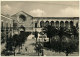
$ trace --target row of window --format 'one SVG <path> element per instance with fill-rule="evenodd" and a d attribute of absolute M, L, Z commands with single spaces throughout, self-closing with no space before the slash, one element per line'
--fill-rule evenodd
<path fill-rule="evenodd" d="M 74 22 L 73 21 L 67 22 L 69 21 L 63 22 L 62 20 L 59 24 L 59 21 L 53 22 L 55 21 L 48 22 L 50 21 L 43 22 L 45 21 L 41 21 L 40 23 L 40 27 L 43 27 L 49 25 L 57 27 L 62 26 L 60 27 L 64 27 L 64 25 L 67 29 L 70 25 L 70 27 L 74 26 Z M 37 23 L 35 23 L 35 27 L 37 27 Z M 76 23 L 76 27 L 78 27 L 78 23 Z"/>
<path fill-rule="evenodd" d="M 1 23 L 1 32 L 5 31 L 4 30 L 8 31 L 9 29 L 11 32 L 12 28 L 11 24 L 6 23 L 2 22 Z"/>
<path fill-rule="evenodd" d="M 2 22 L 1 23 L 1 43 L 5 43 L 5 42 L 7 39 L 12 37 L 12 26 L 11 25 L 13 24 Z"/>

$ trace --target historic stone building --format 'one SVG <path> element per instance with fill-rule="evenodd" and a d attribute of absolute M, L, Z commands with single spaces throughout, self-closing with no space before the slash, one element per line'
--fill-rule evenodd
<path fill-rule="evenodd" d="M 32 31 L 33 29 L 33 23 L 32 25 L 33 21 L 33 17 L 30 15 L 22 11 L 17 13 L 13 15 L 12 16 L 12 17 L 14 21 L 13 23 L 14 23 L 13 27 L 15 28 L 19 28 L 23 27 L 25 28 L 25 31 Z M 20 30 L 21 29 L 19 29 L 19 30 Z"/>
<path fill-rule="evenodd" d="M 6 45 L 7 39 L 12 37 L 13 35 L 13 20 L 9 17 L 5 15 L 1 14 L 1 52 L 4 50 Z"/>
<path fill-rule="evenodd" d="M 13 21 L 10 17 L 4 16 L 6 15 L 1 14 L 1 33 L 3 33 L 7 36 L 4 37 L 10 37 L 10 35 L 14 34 L 12 33 L 13 31 L 12 27 L 13 29 Z"/>
<path fill-rule="evenodd" d="M 18 34 L 21 32 L 19 31 L 25 30 L 27 32 L 35 32 L 35 30 L 39 32 L 41 32 L 43 27 L 49 25 L 57 27 L 55 28 L 64 27 L 70 29 L 70 27 L 75 26 L 77 27 L 75 28 L 79 28 L 79 17 L 34 17 L 22 11 L 19 12 L 15 14 L 10 17 L 6 16 L 2 14 L 1 15 L 1 43 L 4 42 L 4 45 L 6 41 L 6 40 L 12 36 L 16 33 Z M 3 51 L 5 45 L 0 48 L 2 48 Z"/>
<path fill-rule="evenodd" d="M 18 27 L 25 27 L 25 31 L 32 31 L 30 32 L 35 31 L 35 27 L 36 29 L 36 30 L 40 32 L 42 28 L 43 27 L 48 25 L 55 26 L 57 28 L 59 28 L 61 25 L 61 27 L 70 28 L 71 26 L 75 26 L 78 27 L 79 21 L 79 17 L 34 17 L 22 11 L 21 11 L 17 13 L 13 15 L 12 14 L 13 19 L 17 25 L 15 26 Z"/>
<path fill-rule="evenodd" d="M 35 32 L 36 31 L 41 32 L 43 27 L 49 25 L 53 26 L 58 29 L 61 27 L 64 27 L 69 29 L 73 26 L 76 26 L 74 27 L 78 28 L 79 31 L 79 17 L 34 17 L 22 11 L 19 12 L 15 14 L 10 17 L 6 16 L 2 14 L 1 15 L 1 52 L 6 49 L 6 44 L 8 44 L 8 41 L 7 40 L 13 36 L 13 35 L 17 33 L 18 34 L 21 32 L 19 31 L 25 30 L 26 32 Z M 39 41 L 41 37 L 41 39 L 46 38 L 48 37 L 45 35 L 44 34 L 44 38 L 41 34 L 40 36 L 40 33 L 38 33 L 38 37 Z M 31 33 L 33 34 L 35 33 Z"/>

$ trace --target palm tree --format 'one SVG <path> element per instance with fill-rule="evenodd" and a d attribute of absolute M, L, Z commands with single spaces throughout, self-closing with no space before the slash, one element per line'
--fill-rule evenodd
<path fill-rule="evenodd" d="M 49 39 L 50 49 L 51 47 L 51 41 L 52 37 L 53 37 L 57 34 L 58 30 L 54 27 L 49 25 L 43 28 L 43 32 L 46 34 Z"/>
<path fill-rule="evenodd" d="M 71 28 L 71 32 L 73 36 L 74 34 L 74 38 L 79 37 L 79 33 L 77 28 L 74 26 Z"/>
<path fill-rule="evenodd" d="M 48 39 L 52 39 L 52 43 L 51 41 L 52 44 L 51 45 L 53 50 L 57 52 L 64 52 L 66 55 L 67 56 L 71 53 L 75 51 L 76 51 L 76 48 L 77 50 L 79 43 L 78 45 L 78 41 L 74 41 L 77 39 L 73 39 L 75 38 L 71 37 L 73 33 L 74 34 L 73 32 L 76 32 L 76 29 L 75 29 L 72 31 L 69 30 L 71 29 L 66 29 L 63 27 L 58 28 L 60 29 L 55 29 L 54 27 L 50 26 L 46 27 L 45 28 L 44 33 L 46 33 L 48 35 L 46 36 L 50 38 Z M 76 33 L 75 34 L 76 36 Z M 55 40 L 55 38 L 56 38 L 56 39 Z M 50 43 L 50 40 L 49 41 Z"/>
<path fill-rule="evenodd" d="M 58 51 L 60 52 L 62 52 L 60 51 L 65 52 L 66 56 L 68 56 L 68 54 L 73 52 L 77 49 L 78 45 L 77 43 L 76 45 L 77 41 L 75 41 L 75 39 L 71 37 L 72 33 L 71 35 L 72 31 L 71 33 L 69 29 L 69 32 L 67 28 L 65 31 L 65 28 L 61 27 L 60 26 L 59 33 L 58 34 L 60 38 L 59 43 L 56 49 L 59 48 Z"/>

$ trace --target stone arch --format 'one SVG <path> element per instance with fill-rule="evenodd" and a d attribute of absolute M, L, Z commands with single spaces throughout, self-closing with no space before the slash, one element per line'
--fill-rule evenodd
<path fill-rule="evenodd" d="M 22 14 L 18 17 L 21 19 L 23 20 L 21 21 L 25 21 L 26 20 L 26 16 Z"/>
<path fill-rule="evenodd" d="M 59 21 L 56 21 L 55 24 L 58 29 L 59 26 Z"/>
<path fill-rule="evenodd" d="M 48 26 L 49 25 L 49 21 L 46 21 L 45 24 L 45 26 Z"/>
<path fill-rule="evenodd" d="M 40 27 L 44 27 L 44 21 L 41 21 L 40 23 Z"/>
<path fill-rule="evenodd" d="M 21 24 L 20 29 L 21 31 L 25 31 L 25 27 L 22 25 Z"/>
<path fill-rule="evenodd" d="M 65 21 L 65 27 L 68 28 L 69 26 L 69 22 L 67 21 Z"/>
<path fill-rule="evenodd" d="M 60 23 L 60 27 L 64 27 L 64 22 L 62 20 Z"/>
<path fill-rule="evenodd" d="M 35 23 L 35 28 L 37 28 L 37 23 Z"/>
<path fill-rule="evenodd" d="M 76 24 L 76 27 L 79 27 L 78 21 Z"/>
<path fill-rule="evenodd" d="M 54 21 L 49 22 L 51 23 L 51 26 L 54 26 Z"/>
<path fill-rule="evenodd" d="M 73 21 L 70 21 L 70 27 L 73 27 Z"/>

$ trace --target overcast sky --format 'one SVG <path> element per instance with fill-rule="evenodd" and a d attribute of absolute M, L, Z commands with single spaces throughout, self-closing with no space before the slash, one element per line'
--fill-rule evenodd
<path fill-rule="evenodd" d="M 1 2 L 1 13 L 3 14 L 7 14 L 12 15 L 20 11 L 23 11 L 29 14 L 30 15 L 34 16 L 35 17 L 78 17 L 79 15 L 79 2 L 75 1 L 71 2 L 73 1 L 64 1 L 66 2 L 59 1 L 61 2 L 57 1 L 20 1 L 22 2 L 18 1 L 20 2 L 16 1 L 11 2 L 13 1 L 6 1 L 8 2 L 5 1 L 3 2 Z"/>

